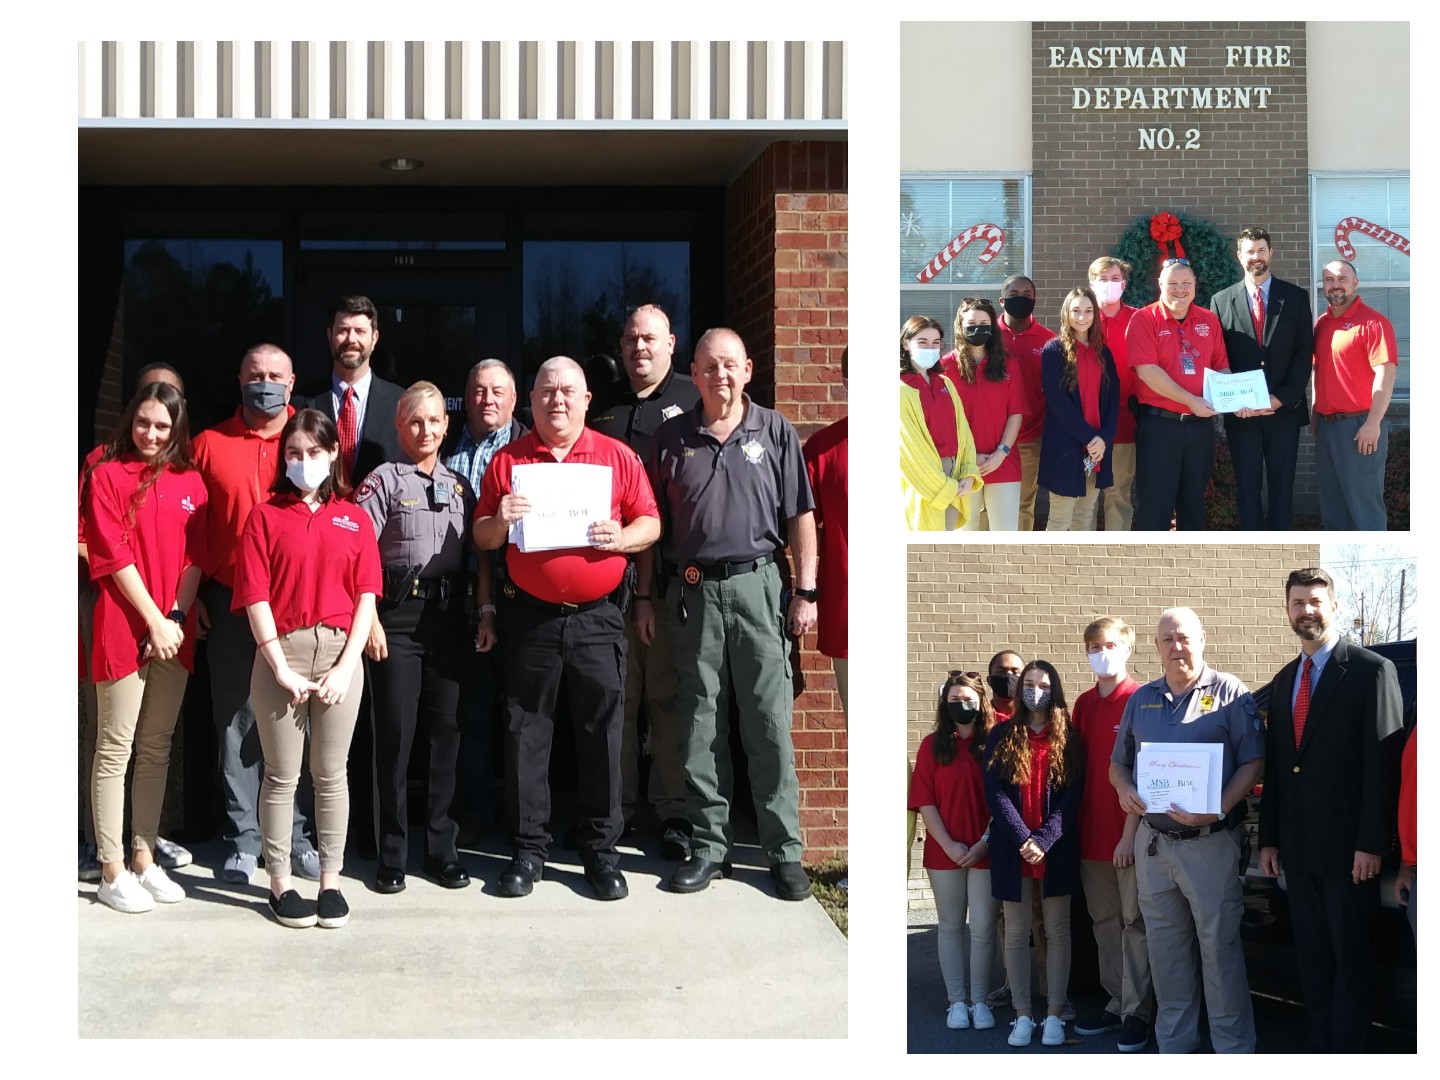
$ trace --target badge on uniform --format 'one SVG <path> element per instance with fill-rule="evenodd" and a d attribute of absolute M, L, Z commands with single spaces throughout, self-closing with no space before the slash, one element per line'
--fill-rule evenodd
<path fill-rule="evenodd" d="M 515 586 L 508 580 L 502 585 L 502 591 L 506 598 L 510 600 L 514 600 L 516 596 L 516 591 Z"/>
<path fill-rule="evenodd" d="M 703 573 L 700 567 L 697 563 L 691 562 L 686 564 L 683 570 L 683 579 L 686 585 L 693 588 L 698 586 L 701 582 L 703 578 Z"/>
<path fill-rule="evenodd" d="M 661 414 L 663 420 L 669 420 L 682 414 L 683 410 L 677 405 L 672 405 L 663 408 Z"/>
<path fill-rule="evenodd" d="M 765 452 L 764 446 L 752 439 L 752 440 L 741 445 L 742 452 L 749 463 L 757 465 L 763 461 Z"/>
<path fill-rule="evenodd" d="M 1206 693 L 1200 698 L 1200 704 L 1202 713 L 1209 713 L 1214 711 L 1216 707 L 1216 699 L 1212 694 Z"/>

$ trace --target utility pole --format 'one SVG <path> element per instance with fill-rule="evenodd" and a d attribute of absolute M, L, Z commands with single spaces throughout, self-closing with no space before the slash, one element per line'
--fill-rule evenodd
<path fill-rule="evenodd" d="M 1406 568 L 1402 568 L 1399 597 L 1398 603 L 1396 632 L 1395 637 L 1397 640 L 1403 636 L 1403 613 L 1405 601 L 1405 594 Z"/>

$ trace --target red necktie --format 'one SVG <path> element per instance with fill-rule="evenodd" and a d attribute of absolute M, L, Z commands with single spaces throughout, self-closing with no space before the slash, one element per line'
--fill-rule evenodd
<path fill-rule="evenodd" d="M 344 478 L 349 482 L 358 432 L 357 409 L 353 387 L 347 387 L 337 422 Z"/>
<path fill-rule="evenodd" d="M 1298 750 L 1307 717 L 1311 693 L 1311 684 L 1312 662 L 1310 656 L 1305 656 L 1303 662 L 1300 683 L 1293 709 L 1293 722 L 1295 745 Z"/>
<path fill-rule="evenodd" d="M 1263 290 L 1258 287 L 1255 291 L 1255 300 L 1252 317 L 1256 334 L 1257 343 L 1263 344 L 1265 317 L 1265 300 Z"/>

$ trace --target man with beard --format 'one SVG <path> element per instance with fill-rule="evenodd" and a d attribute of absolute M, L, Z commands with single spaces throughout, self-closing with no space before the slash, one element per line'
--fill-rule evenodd
<path fill-rule="evenodd" d="M 1358 296 L 1358 276 L 1352 263 L 1337 259 L 1323 268 L 1323 285 L 1328 308 L 1315 323 L 1315 400 L 1316 474 L 1322 524 L 1328 530 L 1384 530 L 1387 526 L 1384 490 L 1389 424 L 1385 419 L 1398 370 L 1398 353 L 1393 325 L 1387 318 L 1363 303 Z"/>
<path fill-rule="evenodd" d="M 1260 227 L 1243 229 L 1237 240 L 1237 257 L 1245 273 L 1244 279 L 1215 294 L 1210 304 L 1221 324 L 1232 372 L 1263 370 L 1269 395 L 1269 409 L 1243 417 L 1232 413 L 1225 418 L 1227 439 L 1235 474 L 1239 527 L 1244 530 L 1288 531 L 1292 526 L 1293 491 L 1300 430 L 1309 419 L 1306 397 L 1313 347 L 1313 320 L 1308 292 L 1270 273 L 1270 234 Z M 1262 512 L 1262 479 L 1268 491 L 1268 522 Z"/>
<path fill-rule="evenodd" d="M 1341 639 L 1332 625 L 1337 609 L 1332 578 L 1321 568 L 1294 570 L 1287 579 L 1287 617 L 1301 641 L 1301 655 L 1276 674 L 1272 684 L 1259 829 L 1261 872 L 1271 876 L 1285 875 L 1300 975 L 1309 1012 L 1314 1050 L 1322 1052 L 1363 1052 L 1370 1023 L 1371 981 L 1370 926 L 1379 902 L 1379 869 L 1395 827 L 1395 769 L 1402 742 L 1402 700 L 1395 669 L 1390 660 Z"/>

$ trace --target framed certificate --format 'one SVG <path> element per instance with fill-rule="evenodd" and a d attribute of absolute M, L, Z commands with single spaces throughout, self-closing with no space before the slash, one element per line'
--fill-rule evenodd
<path fill-rule="evenodd" d="M 1142 742 L 1136 761 L 1136 777 L 1139 794 L 1146 804 L 1148 813 L 1164 814 L 1170 812 L 1172 804 L 1184 812 L 1217 814 L 1221 812 L 1223 743 L 1176 743 Z"/>

